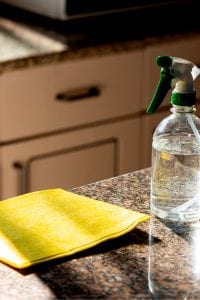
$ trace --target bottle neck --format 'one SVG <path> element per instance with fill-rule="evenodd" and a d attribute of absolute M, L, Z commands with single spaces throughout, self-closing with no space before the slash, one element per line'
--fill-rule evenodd
<path fill-rule="evenodd" d="M 195 113 L 196 111 L 196 109 L 194 105 L 190 106 L 183 106 L 173 105 L 171 109 L 169 110 L 173 113 Z"/>

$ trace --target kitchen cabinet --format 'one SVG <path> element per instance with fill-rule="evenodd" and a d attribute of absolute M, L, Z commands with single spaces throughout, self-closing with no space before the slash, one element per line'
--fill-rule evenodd
<path fill-rule="evenodd" d="M 172 56 L 181 57 L 191 61 L 200 67 L 200 38 L 198 34 L 197 36 L 193 36 L 181 37 L 176 40 L 170 41 L 172 40 L 163 41 L 147 47 L 144 49 L 143 64 L 143 77 L 142 100 L 142 110 L 146 110 L 154 92 L 158 82 L 160 69 L 156 64 L 155 60 L 158 55 L 168 55 Z M 151 150 L 152 136 L 155 129 L 159 122 L 170 113 L 170 96 L 171 92 L 169 91 L 164 101 L 156 113 L 150 115 L 144 114 L 141 120 L 141 159 L 143 168 L 150 166 L 151 162 Z M 200 98 L 200 81 L 198 78 L 194 83 L 197 93 L 197 98 Z M 197 115 L 200 114 L 200 102 L 198 99 L 197 104 Z"/>
<path fill-rule="evenodd" d="M 198 65 L 200 64 L 200 35 L 189 34 L 182 37 L 164 37 L 150 43 L 146 42 L 132 49 L 116 52 L 109 51 L 103 55 L 85 56 L 67 60 L 2 72 L 0 79 L 0 199 L 6 198 L 22 193 L 40 189 L 56 187 L 72 188 L 107 178 L 151 166 L 151 147 L 153 131 L 157 125 L 169 112 L 169 93 L 159 110 L 154 115 L 149 115 L 145 112 L 159 79 L 160 68 L 156 66 L 155 59 L 157 55 L 168 55 L 182 57 L 192 61 Z M 196 80 L 195 85 L 198 97 L 200 94 L 200 81 Z"/>
<path fill-rule="evenodd" d="M 77 60 L 17 70 L 3 73 L 1 77 L 2 86 L 1 93 L 1 109 L 0 154 L 1 168 L 0 197 L 3 199 L 34 190 L 58 187 L 67 189 L 139 169 L 139 141 L 140 121 L 136 114 L 139 112 L 141 87 L 141 53 L 137 51 L 131 52 Z"/>
<path fill-rule="evenodd" d="M 54 188 L 58 187 L 67 189 L 75 186 L 79 186 L 95 181 L 115 176 L 122 173 L 127 173 L 129 169 L 133 170 L 139 168 L 139 148 L 135 146 L 133 134 L 138 142 L 139 138 L 139 124 L 138 119 L 133 120 L 131 119 L 118 122 L 114 122 L 70 132 L 66 132 L 62 133 L 24 141 L 8 145 L 1 147 L 1 160 L 3 163 L 1 167 L 1 193 L 4 198 L 31 191 L 49 188 Z"/>

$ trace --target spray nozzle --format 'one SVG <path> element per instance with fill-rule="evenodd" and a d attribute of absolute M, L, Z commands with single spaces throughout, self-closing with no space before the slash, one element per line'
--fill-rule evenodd
<path fill-rule="evenodd" d="M 158 66 L 165 68 L 169 68 L 172 64 L 172 57 L 168 56 L 159 56 L 156 58 L 156 62 Z"/>
<path fill-rule="evenodd" d="M 159 67 L 161 67 L 160 74 L 160 79 L 152 99 L 147 109 L 147 113 L 152 113 L 156 111 L 156 110 L 160 105 L 164 99 L 168 91 L 174 86 L 174 89 L 171 98 L 171 103 L 175 105 L 186 106 L 193 106 L 196 102 L 196 95 L 195 91 L 193 87 L 193 82 L 200 74 L 200 69 L 191 62 L 184 59 L 175 57 L 167 56 L 159 56 L 156 58 L 156 62 Z"/>

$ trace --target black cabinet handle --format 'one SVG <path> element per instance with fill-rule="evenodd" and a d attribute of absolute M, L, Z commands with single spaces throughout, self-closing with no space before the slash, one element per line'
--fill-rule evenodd
<path fill-rule="evenodd" d="M 56 100 L 63 101 L 75 101 L 83 99 L 92 97 L 96 97 L 100 95 L 101 93 L 100 88 L 97 86 L 91 86 L 89 87 L 85 87 L 74 89 L 64 92 L 58 93 L 56 96 Z"/>
<path fill-rule="evenodd" d="M 13 167 L 17 170 L 19 171 L 18 184 L 18 194 L 23 194 L 28 192 L 27 181 L 28 180 L 27 175 L 27 171 L 26 166 L 22 163 L 18 161 L 17 161 L 13 163 Z"/>

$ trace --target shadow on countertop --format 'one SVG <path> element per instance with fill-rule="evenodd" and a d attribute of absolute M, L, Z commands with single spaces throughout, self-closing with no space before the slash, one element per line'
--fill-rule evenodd
<path fill-rule="evenodd" d="M 49 287 L 54 294 L 59 299 L 83 299 L 104 299 L 122 297 L 122 290 L 123 288 L 125 300 L 138 294 L 145 295 L 145 299 L 150 299 L 148 286 L 145 284 L 147 281 L 147 262 L 144 258 L 143 252 L 148 246 L 148 234 L 137 228 L 132 231 L 118 238 L 107 241 L 97 246 L 67 258 L 60 264 L 53 263 L 49 266 L 47 265 L 40 269 L 36 274 L 45 285 Z M 142 250 L 139 256 L 138 253 L 140 248 Z M 136 249 L 137 254 L 133 252 L 135 247 Z M 156 238 L 155 243 L 160 242 Z M 130 249 L 129 246 L 134 245 Z"/>
<path fill-rule="evenodd" d="M 47 262 L 40 263 L 28 268 L 17 270 L 19 272 L 23 275 L 27 275 L 31 273 L 37 273 L 44 272 L 59 264 L 66 263 L 71 261 L 74 259 L 83 259 L 90 256 L 94 256 L 103 254 L 112 251 L 133 245 L 134 247 L 147 246 L 149 245 L 149 237 L 148 233 L 138 228 L 136 228 L 131 231 L 119 237 L 108 240 L 90 248 L 74 254 L 67 256 L 61 258 L 53 259 Z M 159 239 L 155 238 L 154 239 L 154 243 L 156 243 L 160 241 Z"/>

